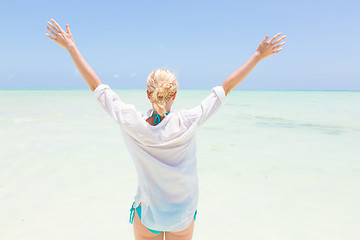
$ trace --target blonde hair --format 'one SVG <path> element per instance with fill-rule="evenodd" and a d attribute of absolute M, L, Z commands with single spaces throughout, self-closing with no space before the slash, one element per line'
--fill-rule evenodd
<path fill-rule="evenodd" d="M 166 110 L 165 108 L 166 102 L 174 95 L 178 88 L 178 83 L 175 75 L 167 69 L 160 68 L 155 70 L 150 73 L 147 79 L 147 87 L 150 97 L 150 102 L 154 104 L 154 107 L 157 113 L 161 116 L 166 116 Z"/>

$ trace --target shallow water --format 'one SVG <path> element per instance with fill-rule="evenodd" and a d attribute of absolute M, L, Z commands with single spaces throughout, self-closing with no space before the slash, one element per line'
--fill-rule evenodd
<path fill-rule="evenodd" d="M 224 234 L 228 239 L 354 239 L 360 236 L 358 225 L 360 217 L 360 91 L 264 91 L 236 90 L 227 95 L 226 104 L 197 131 L 197 143 L 200 198 L 193 239 L 223 239 Z M 134 166 L 124 145 L 119 127 L 105 112 L 96 101 L 90 90 L 0 90 L 0 239 L 55 239 L 134 239 L 132 226 L 129 222 L 130 210 L 137 188 L 137 178 Z M 172 109 L 177 110 L 194 107 L 209 94 L 211 90 L 180 90 Z M 140 112 L 145 113 L 151 106 L 144 90 L 115 90 L 124 102 L 134 104 Z"/>

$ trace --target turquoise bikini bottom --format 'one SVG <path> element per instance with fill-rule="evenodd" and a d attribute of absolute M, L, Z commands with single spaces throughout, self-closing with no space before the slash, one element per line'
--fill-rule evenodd
<path fill-rule="evenodd" d="M 133 207 L 135 203 L 134 201 L 132 205 L 132 209 L 131 207 L 130 212 L 131 210 L 130 214 L 130 218 L 129 222 L 132 224 L 133 224 L 133 220 L 135 212 L 135 208 Z M 141 221 L 141 205 L 139 205 L 136 209 L 136 210 Z M 158 234 L 158 233 L 162 233 L 162 231 L 153 230 L 148 228 L 147 229 L 153 233 Z M 194 216 L 194 222 L 196 219 L 197 211 L 196 209 Z"/>

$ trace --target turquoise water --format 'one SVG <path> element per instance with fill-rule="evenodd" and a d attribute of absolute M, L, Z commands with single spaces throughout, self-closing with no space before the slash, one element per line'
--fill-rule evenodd
<path fill-rule="evenodd" d="M 355 239 L 360 233 L 358 226 L 360 218 L 360 91 L 265 91 L 235 90 L 228 95 L 224 106 L 201 127 L 197 134 L 197 149 L 200 195 L 197 220 L 193 239 L 221 239 L 226 238 L 263 239 Z M 0 239 L 134 239 L 132 225 L 128 223 L 131 205 L 137 189 L 135 168 L 124 145 L 119 128 L 95 100 L 90 90 L 1 90 L 0 95 L 0 207 Z M 172 109 L 177 110 L 194 107 L 209 94 L 211 90 L 180 90 Z M 140 112 L 145 113 L 151 106 L 144 90 L 115 90 L 124 102 L 134 104 Z"/>

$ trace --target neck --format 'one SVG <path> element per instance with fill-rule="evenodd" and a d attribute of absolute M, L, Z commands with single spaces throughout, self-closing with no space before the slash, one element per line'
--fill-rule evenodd
<path fill-rule="evenodd" d="M 166 112 L 170 112 L 171 108 L 171 105 L 169 104 L 168 103 L 165 107 Z M 157 112 L 154 107 L 153 105 L 153 114 L 157 114 Z"/>
<path fill-rule="evenodd" d="M 154 108 L 153 110 L 153 113 L 151 114 L 157 114 L 157 112 Z M 171 109 L 166 109 L 166 112 L 170 112 Z"/>

